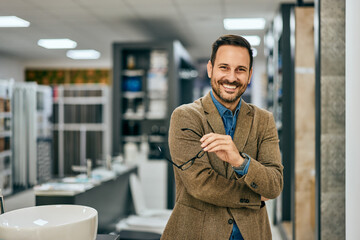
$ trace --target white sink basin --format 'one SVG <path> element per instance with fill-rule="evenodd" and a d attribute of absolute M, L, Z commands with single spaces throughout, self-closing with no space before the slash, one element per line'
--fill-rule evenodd
<path fill-rule="evenodd" d="M 90 207 L 75 205 L 47 205 L 45 206 L 39 206 L 20 209 L 4 213 L 5 214 L 0 215 L 0 239 L 9 240 L 18 240 L 22 239 L 31 240 L 96 240 L 98 221 L 98 214 L 96 210 Z"/>

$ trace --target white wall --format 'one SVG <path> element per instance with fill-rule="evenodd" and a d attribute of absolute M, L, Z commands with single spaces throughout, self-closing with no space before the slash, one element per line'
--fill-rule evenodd
<path fill-rule="evenodd" d="M 360 98 L 360 80 L 359 82 L 360 70 L 359 66 L 360 60 L 360 46 L 358 40 L 360 37 L 360 30 L 359 26 L 360 22 L 360 15 L 358 11 L 360 8 L 360 0 L 346 0 L 346 239 L 351 240 L 357 240 L 360 236 L 359 219 L 360 207 L 359 202 L 360 196 L 360 192 L 359 188 L 360 184 L 360 150 L 359 146 L 360 124 L 360 110 L 359 106 Z"/>
<path fill-rule="evenodd" d="M 24 72 L 24 66 L 23 62 L 17 59 L 12 57 L 8 57 L 0 54 L 0 79 L 9 79 L 11 78 L 18 82 L 23 82 L 25 81 Z"/>

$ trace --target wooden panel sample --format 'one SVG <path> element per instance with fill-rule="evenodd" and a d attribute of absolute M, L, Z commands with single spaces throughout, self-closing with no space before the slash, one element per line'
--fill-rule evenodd
<path fill-rule="evenodd" d="M 315 177 L 315 63 L 314 40 L 314 11 L 313 7 L 296 7 L 295 12 L 296 31 L 295 34 L 295 239 L 307 240 L 315 239 L 315 217 L 314 213 L 315 199 L 314 193 Z"/>

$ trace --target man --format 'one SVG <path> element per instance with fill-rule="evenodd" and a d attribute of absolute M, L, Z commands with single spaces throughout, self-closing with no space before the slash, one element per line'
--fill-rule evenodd
<path fill-rule="evenodd" d="M 225 35 L 216 40 L 213 45 L 211 58 L 207 66 L 208 75 L 211 80 L 212 90 L 205 96 L 190 104 L 180 106 L 172 113 L 169 132 L 169 144 L 172 160 L 175 166 L 176 196 L 175 206 L 161 239 L 208 239 L 221 240 L 225 239 L 266 240 L 271 239 L 271 232 L 265 204 L 266 200 L 275 198 L 281 193 L 283 185 L 283 167 L 281 163 L 277 132 L 272 113 L 245 102 L 241 98 L 251 80 L 253 60 L 251 46 L 244 38 L 234 35 Z"/>

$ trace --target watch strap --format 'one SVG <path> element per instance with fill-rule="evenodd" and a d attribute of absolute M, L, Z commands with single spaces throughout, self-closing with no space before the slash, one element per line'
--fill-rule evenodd
<path fill-rule="evenodd" d="M 238 167 L 234 167 L 232 166 L 233 169 L 237 171 L 241 171 L 244 170 L 244 169 L 246 166 L 250 159 L 250 157 L 246 154 L 242 152 L 240 152 L 241 157 L 245 158 L 244 159 L 244 162 Z"/>

